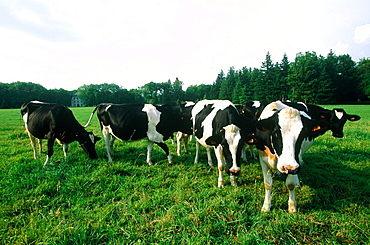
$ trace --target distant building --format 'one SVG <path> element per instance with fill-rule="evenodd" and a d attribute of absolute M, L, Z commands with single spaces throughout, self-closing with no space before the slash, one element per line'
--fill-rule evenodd
<path fill-rule="evenodd" d="M 74 107 L 81 107 L 85 106 L 85 105 L 81 99 L 78 95 L 78 93 L 74 93 L 72 96 L 71 102 L 71 106 Z"/>

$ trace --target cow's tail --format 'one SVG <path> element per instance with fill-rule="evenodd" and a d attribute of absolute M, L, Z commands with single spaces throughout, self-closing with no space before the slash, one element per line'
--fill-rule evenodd
<path fill-rule="evenodd" d="M 94 114 L 96 111 L 99 105 L 97 106 L 96 106 L 92 113 L 91 114 L 91 115 L 86 125 L 82 126 L 85 128 L 88 127 L 91 122 L 92 119 Z"/>

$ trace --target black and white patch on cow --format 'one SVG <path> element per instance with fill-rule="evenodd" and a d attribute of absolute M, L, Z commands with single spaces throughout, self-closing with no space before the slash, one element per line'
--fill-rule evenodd
<path fill-rule="evenodd" d="M 78 122 L 75 118 L 71 110 L 64 106 L 59 104 L 53 104 L 36 101 L 32 101 L 22 105 L 21 110 L 21 114 L 25 123 L 26 130 L 29 136 L 34 153 L 34 159 L 38 158 L 38 156 L 35 144 L 36 138 L 39 140 L 40 153 L 41 151 L 41 139 L 47 139 L 48 152 L 44 166 L 48 163 L 54 151 L 53 149 L 54 141 L 56 140 L 63 145 L 64 156 L 67 158 L 68 144 L 74 141 L 78 141 L 83 149 L 91 159 L 96 159 L 97 155 L 95 149 L 95 144 L 100 138 L 93 135 L 93 132 L 87 132 Z"/>
<path fill-rule="evenodd" d="M 113 152 L 113 144 L 115 139 L 118 139 L 122 141 L 134 141 L 146 138 L 148 139 L 147 154 L 147 164 L 152 165 L 151 154 L 153 143 L 155 143 L 163 149 L 167 156 L 169 162 L 172 163 L 172 157 L 169 151 L 168 147 L 164 141 L 171 137 L 174 132 L 181 131 L 190 134 L 192 133 L 191 127 L 190 112 L 192 107 L 187 107 L 186 104 L 174 105 L 165 105 L 159 106 L 148 104 L 137 104 L 133 105 L 115 104 L 101 104 L 96 107 L 92 113 L 88 125 L 91 119 L 96 110 L 105 142 L 109 162 L 112 162 Z"/>
<path fill-rule="evenodd" d="M 239 109 L 240 113 L 250 119 L 256 122 L 257 121 L 259 116 L 264 108 L 267 104 L 263 102 L 259 101 L 247 101 L 243 102 Z M 257 159 L 257 155 L 255 153 L 253 144 L 249 144 L 249 151 L 250 155 L 253 159 Z M 244 149 L 242 152 L 242 159 L 246 162 L 248 161 L 246 156 L 246 152 Z"/>
<path fill-rule="evenodd" d="M 256 134 L 256 145 L 259 150 L 259 157 L 264 179 L 265 194 L 265 198 L 262 211 L 269 211 L 271 207 L 271 193 L 273 181 L 272 177 L 274 172 L 278 171 L 287 174 L 286 185 L 289 191 L 288 212 L 297 212 L 295 193 L 293 192 L 299 184 L 298 174 L 302 160 L 302 156 L 311 146 L 314 138 L 320 135 L 329 128 L 329 124 L 321 120 L 314 120 L 304 112 L 288 106 L 278 101 L 266 106 L 261 114 L 259 119 L 256 124 L 257 129 Z"/>
<path fill-rule="evenodd" d="M 196 146 L 196 152 L 195 163 L 199 163 L 199 144 L 205 147 L 213 147 L 217 158 L 219 175 L 218 182 L 219 187 L 224 187 L 223 170 L 230 174 L 230 181 L 232 185 L 236 185 L 234 177 L 240 173 L 240 161 L 241 151 L 246 141 L 252 140 L 252 134 L 254 131 L 254 126 L 250 120 L 240 115 L 238 111 L 230 101 L 224 100 L 204 100 L 197 103 L 192 110 L 193 130 L 197 141 Z"/>

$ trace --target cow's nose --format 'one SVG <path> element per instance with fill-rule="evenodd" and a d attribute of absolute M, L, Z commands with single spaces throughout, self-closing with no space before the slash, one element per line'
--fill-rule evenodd
<path fill-rule="evenodd" d="M 240 174 L 240 170 L 235 169 L 231 169 L 229 170 L 232 175 L 239 175 Z"/>
<path fill-rule="evenodd" d="M 90 155 L 89 157 L 92 159 L 97 159 L 98 158 L 97 154 L 95 155 Z"/>
<path fill-rule="evenodd" d="M 344 134 L 342 133 L 333 133 L 332 136 L 335 137 L 339 138 L 343 138 Z"/>
<path fill-rule="evenodd" d="M 288 169 L 286 170 L 288 170 L 288 174 L 298 174 L 299 173 L 301 168 L 299 167 L 295 168 L 294 170 Z"/>

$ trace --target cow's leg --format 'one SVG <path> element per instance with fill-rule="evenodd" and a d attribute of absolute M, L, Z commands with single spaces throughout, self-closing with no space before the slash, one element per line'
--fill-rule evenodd
<path fill-rule="evenodd" d="M 199 154 L 200 142 L 199 144 L 198 140 L 196 140 L 196 150 L 194 164 L 200 163 L 199 162 Z"/>
<path fill-rule="evenodd" d="M 147 154 L 147 158 L 146 162 L 150 165 L 152 165 L 151 157 L 151 153 L 153 146 L 153 142 L 149 140 L 148 139 Z"/>
<path fill-rule="evenodd" d="M 175 144 L 174 139 L 173 133 L 170 137 L 172 145 L 173 144 Z M 177 136 L 176 134 L 176 138 L 177 140 Z"/>
<path fill-rule="evenodd" d="M 171 165 L 172 161 L 172 157 L 170 153 L 169 152 L 168 146 L 164 143 L 162 142 L 156 142 L 157 145 L 161 147 L 166 154 L 168 159 L 168 161 Z"/>
<path fill-rule="evenodd" d="M 207 147 L 206 148 L 207 155 L 208 165 L 212 167 L 213 167 L 213 164 L 211 154 L 212 156 L 211 152 L 211 148 Z"/>
<path fill-rule="evenodd" d="M 216 146 L 218 147 L 214 147 L 216 156 L 218 163 L 218 169 L 219 173 L 218 182 L 218 187 L 224 187 L 223 172 L 223 171 L 225 167 L 225 162 L 222 150 L 222 146 L 220 145 Z"/>
<path fill-rule="evenodd" d="M 264 162 L 260 161 L 261 166 L 263 174 L 264 182 L 265 193 L 265 197 L 262 209 L 264 212 L 270 211 L 271 205 L 271 195 L 273 183 L 272 175 L 272 171 Z"/>
<path fill-rule="evenodd" d="M 296 186 L 299 186 L 299 179 L 297 174 L 294 175 L 288 174 L 286 181 L 286 185 L 289 191 L 288 212 L 289 211 L 290 213 L 297 212 L 297 207 L 295 195 L 294 189 L 295 191 Z"/>
<path fill-rule="evenodd" d="M 68 148 L 69 148 L 68 144 L 63 144 L 63 147 L 64 157 L 67 158 Z"/>
<path fill-rule="evenodd" d="M 181 154 L 181 141 L 185 142 L 184 143 L 185 153 L 188 154 L 189 152 L 188 147 L 188 143 L 189 135 L 181 133 L 182 132 L 178 132 L 176 139 L 177 137 L 177 155 L 180 156 Z"/>
<path fill-rule="evenodd" d="M 253 159 L 257 159 L 257 157 L 254 150 L 254 145 L 249 145 L 250 155 Z"/>
<path fill-rule="evenodd" d="M 114 155 L 114 150 L 113 146 L 114 146 L 115 137 L 111 134 L 109 134 L 109 148 L 111 156 L 112 158 Z"/>
<path fill-rule="evenodd" d="M 112 158 L 114 153 L 113 150 L 114 137 L 110 134 L 109 129 L 109 127 L 103 126 L 102 131 L 103 136 L 108 158 L 108 162 L 112 162 Z"/>
<path fill-rule="evenodd" d="M 244 162 L 247 162 L 248 161 L 246 155 L 246 145 L 244 145 L 242 151 L 242 157 L 241 157 Z"/>
<path fill-rule="evenodd" d="M 177 148 L 177 155 L 180 156 L 181 154 L 181 141 L 183 134 L 180 132 L 178 132 L 176 136 Z"/>
<path fill-rule="evenodd" d="M 34 155 L 34 159 L 37 159 L 38 157 L 36 146 L 36 139 L 28 130 L 27 132 L 30 139 L 30 143 L 33 150 Z M 40 142 L 42 140 L 39 140 L 39 144 Z"/>
<path fill-rule="evenodd" d="M 185 153 L 188 154 L 189 153 L 188 146 L 189 135 L 186 135 L 182 137 L 184 143 Z"/>
<path fill-rule="evenodd" d="M 44 166 L 48 163 L 54 152 L 53 148 L 55 139 L 52 134 L 49 133 L 47 144 L 48 149 L 47 154 L 46 161 L 45 161 L 43 166 Z"/>
<path fill-rule="evenodd" d="M 43 153 L 42 152 L 42 139 L 38 139 L 39 150 L 39 154 Z"/>

